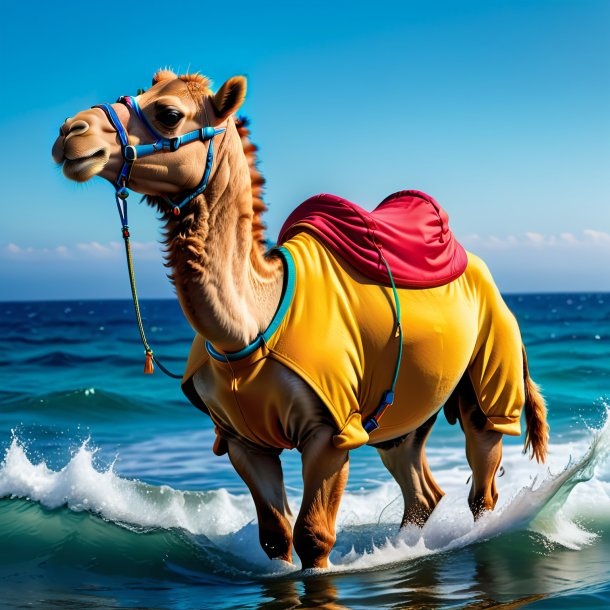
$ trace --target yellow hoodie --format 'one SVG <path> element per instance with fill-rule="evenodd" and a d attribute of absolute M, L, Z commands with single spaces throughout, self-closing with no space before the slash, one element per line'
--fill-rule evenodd
<path fill-rule="evenodd" d="M 273 384 L 279 362 L 301 377 L 321 399 L 336 424 L 335 445 L 349 450 L 370 442 L 362 423 L 376 408 L 385 390 L 390 388 L 398 354 L 398 339 L 395 335 L 395 307 L 391 288 L 376 285 L 326 248 L 311 233 L 304 231 L 287 241 L 279 250 L 284 262 L 285 284 L 283 297 L 270 327 L 253 344 L 234 354 L 220 354 L 200 336 L 195 337 L 184 378 L 184 382 L 199 370 L 203 381 L 197 387 L 218 429 L 244 437 L 257 445 L 278 448 L 293 447 L 285 432 L 285 399 Z M 466 271 L 450 284 L 427 289 L 398 289 L 403 333 L 403 354 L 394 404 L 387 409 L 378 428 L 369 435 L 372 443 L 391 439 L 415 429 L 441 408 L 467 369 L 481 407 L 487 418 L 487 428 L 511 435 L 520 435 L 520 415 L 524 400 L 523 369 L 520 334 L 517 323 L 503 301 L 484 262 L 470 253 Z"/>

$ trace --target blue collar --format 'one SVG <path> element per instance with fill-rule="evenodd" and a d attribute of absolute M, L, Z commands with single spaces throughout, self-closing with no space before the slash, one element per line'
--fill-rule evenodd
<path fill-rule="evenodd" d="M 208 352 L 214 359 L 222 362 L 235 361 L 247 357 L 253 353 L 269 340 L 279 327 L 292 303 L 295 286 L 295 267 L 293 258 L 289 251 L 282 246 L 273 250 L 279 253 L 283 263 L 284 269 L 284 278 L 282 294 L 277 310 L 269 326 L 263 333 L 258 335 L 252 343 L 236 352 L 222 353 L 216 350 L 208 340 L 205 344 Z"/>

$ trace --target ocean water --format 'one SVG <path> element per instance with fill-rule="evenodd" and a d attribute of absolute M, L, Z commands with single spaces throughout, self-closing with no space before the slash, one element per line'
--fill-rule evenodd
<path fill-rule="evenodd" d="M 210 420 L 182 398 L 178 382 L 159 373 L 144 377 L 142 353 L 130 301 L 0 303 L 0 606 L 8 608 L 350 608 L 610 608 L 610 430 L 607 422 L 610 399 L 610 294 L 510 295 L 506 300 L 519 319 L 529 355 L 532 376 L 544 387 L 552 430 L 549 463 L 544 467 L 531 462 L 521 453 L 521 439 L 505 439 L 504 474 L 498 481 L 500 497 L 496 510 L 474 523 L 467 506 L 469 473 L 461 430 L 439 419 L 428 444 L 428 457 L 434 475 L 446 494 L 424 529 L 398 530 L 403 504 L 398 488 L 371 447 L 352 452 L 349 483 L 339 511 L 337 541 L 328 570 L 309 571 L 268 559 L 259 547 L 255 511 L 248 493 L 226 458 L 212 455 L 213 432 Z M 142 304 L 149 342 L 170 370 L 182 372 L 192 335 L 175 301 L 146 301 Z M 282 457 L 290 506 L 297 511 L 302 490 L 298 454 L 285 451 Z"/>

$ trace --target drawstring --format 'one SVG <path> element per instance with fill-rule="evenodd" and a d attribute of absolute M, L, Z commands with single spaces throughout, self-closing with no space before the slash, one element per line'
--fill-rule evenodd
<path fill-rule="evenodd" d="M 384 392 L 379 405 L 370 417 L 363 424 L 364 430 L 369 434 L 379 427 L 379 422 L 388 407 L 394 403 L 396 385 L 398 380 L 403 351 L 403 334 L 401 322 L 401 311 L 400 302 L 398 294 L 390 267 L 381 250 L 381 246 L 377 246 L 380 257 L 387 270 L 393 294 L 396 317 L 396 330 L 394 336 L 399 340 L 399 347 L 395 370 L 390 389 Z"/>

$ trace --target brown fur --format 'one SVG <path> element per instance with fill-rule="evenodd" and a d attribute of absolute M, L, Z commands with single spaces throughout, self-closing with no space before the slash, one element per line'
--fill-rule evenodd
<path fill-rule="evenodd" d="M 528 363 L 524 346 L 523 349 L 523 366 L 525 386 L 525 402 L 526 434 L 525 439 L 524 452 L 531 451 L 530 457 L 535 459 L 540 463 L 544 463 L 547 455 L 549 435 L 549 427 L 547 421 L 547 410 L 545 402 L 538 385 L 532 380 L 529 374 Z"/>
<path fill-rule="evenodd" d="M 210 98 L 215 113 L 219 118 L 224 119 L 235 112 L 244 103 L 246 92 L 246 79 L 240 75 L 229 79 L 222 85 L 215 95 Z"/>
<path fill-rule="evenodd" d="M 164 200 L 158 197 L 145 196 L 144 199 L 166 218 L 166 222 L 163 243 L 166 256 L 165 266 L 170 269 L 174 268 L 176 264 L 174 253 L 185 250 L 192 252 L 193 256 L 193 263 L 196 267 L 190 267 L 195 271 L 199 270 L 201 264 L 205 262 L 202 236 L 195 233 L 194 228 L 201 226 L 202 214 L 207 214 L 207 208 L 203 206 L 192 206 L 189 211 L 176 218 L 168 212 L 167 205 Z M 263 252 L 267 250 L 266 226 L 262 218 L 267 209 L 263 196 L 265 180 L 258 168 L 257 145 L 250 140 L 249 121 L 245 116 L 234 117 L 235 125 L 241 142 L 248 166 L 252 191 L 252 208 L 253 212 L 252 227 L 252 235 L 254 240 Z M 174 276 L 170 273 L 168 277 L 173 284 Z"/>
<path fill-rule="evenodd" d="M 250 140 L 249 121 L 245 116 L 236 117 L 235 122 L 242 144 L 245 156 L 248 163 L 249 170 L 252 188 L 252 204 L 254 215 L 252 224 L 253 238 L 264 248 L 266 248 L 266 243 L 265 234 L 266 226 L 261 217 L 268 208 L 262 199 L 265 180 L 257 166 L 258 161 L 257 156 L 258 147 Z"/>
<path fill-rule="evenodd" d="M 186 83 L 190 93 L 196 100 L 206 95 L 211 95 L 211 81 L 203 75 L 198 73 L 180 75 L 179 78 Z"/>
<path fill-rule="evenodd" d="M 425 444 L 435 422 L 438 414 L 434 414 L 430 419 L 417 429 L 400 438 L 375 445 L 384 464 L 400 486 L 403 495 L 404 505 L 404 511 L 400 527 L 412 524 L 423 527 L 444 494 L 434 479 L 427 462 L 425 451 Z"/>
<path fill-rule="evenodd" d="M 179 79 L 186 83 L 188 91 L 192 96 L 194 100 L 198 102 L 205 96 L 212 96 L 211 88 L 212 82 L 209 78 L 199 73 L 184 74 L 177 76 L 172 70 L 166 69 L 159 69 L 154 75 L 152 81 L 153 86 L 163 81 Z"/>
<path fill-rule="evenodd" d="M 548 448 L 549 432 L 546 404 L 538 385 L 530 378 L 525 347 L 522 345 L 524 386 L 525 388 L 525 398 L 524 407 L 526 423 L 526 432 L 523 452 L 531 451 L 530 457 L 540 463 L 545 463 Z M 449 424 L 454 425 L 459 419 L 459 396 L 470 384 L 466 374 L 456 389 L 447 400 L 444 406 L 445 416 Z M 479 407 L 476 411 L 476 423 L 481 431 L 486 423 L 486 419 Z M 472 400 L 477 401 L 473 391 Z"/>
<path fill-rule="evenodd" d="M 156 72 L 153 76 L 152 81 L 153 86 L 162 81 L 167 80 L 171 80 L 176 78 L 176 74 L 172 70 L 165 68 L 166 69 L 161 69 Z"/>

